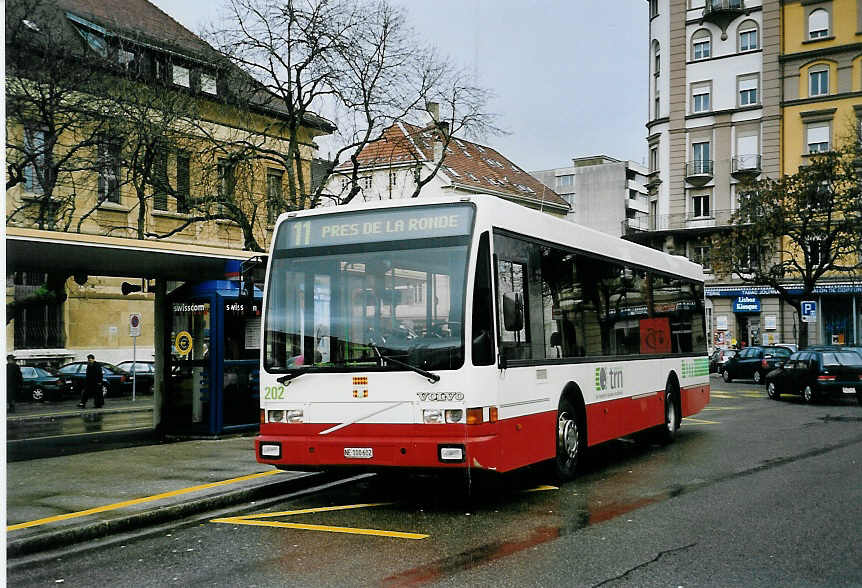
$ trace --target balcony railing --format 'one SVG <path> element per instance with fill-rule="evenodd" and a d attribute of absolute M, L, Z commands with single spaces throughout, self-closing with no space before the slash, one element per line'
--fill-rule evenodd
<path fill-rule="evenodd" d="M 732 158 L 731 163 L 731 173 L 734 177 L 738 178 L 746 176 L 755 176 L 760 174 L 762 170 L 761 163 L 762 158 L 761 155 L 752 154 L 748 155 L 742 155 Z"/>
<path fill-rule="evenodd" d="M 713 160 L 697 160 L 685 164 L 685 178 L 687 182 L 696 185 L 702 185 L 711 180 L 713 176 L 714 164 Z"/>
<path fill-rule="evenodd" d="M 703 14 L 704 18 L 721 13 L 739 13 L 745 11 L 744 0 L 706 0 Z"/>
<path fill-rule="evenodd" d="M 711 22 L 719 27 L 722 32 L 721 37 L 722 41 L 727 39 L 727 28 L 730 23 L 739 16 L 746 13 L 746 11 L 743 0 L 706 0 L 706 2 L 702 16 L 702 21 L 706 21 Z"/>
<path fill-rule="evenodd" d="M 636 232 L 663 231 L 680 231 L 728 226 L 734 210 L 713 210 L 709 216 L 696 217 L 689 213 L 682 213 L 652 216 L 646 215 L 637 215 L 633 218 L 625 219 L 622 223 L 623 235 L 629 235 Z"/>

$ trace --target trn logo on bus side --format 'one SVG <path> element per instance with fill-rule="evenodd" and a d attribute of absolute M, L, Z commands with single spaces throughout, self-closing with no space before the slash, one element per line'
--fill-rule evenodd
<path fill-rule="evenodd" d="M 709 362 L 708 358 L 697 358 L 692 360 L 685 360 L 682 362 L 681 375 L 684 378 L 702 376 L 709 376 Z"/>
<path fill-rule="evenodd" d="M 618 368 L 617 369 L 600 367 L 595 369 L 595 383 L 597 391 L 620 390 L 623 388 L 623 370 Z"/>

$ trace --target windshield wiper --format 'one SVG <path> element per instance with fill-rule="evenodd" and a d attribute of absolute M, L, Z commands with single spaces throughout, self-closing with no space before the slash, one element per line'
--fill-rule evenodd
<path fill-rule="evenodd" d="M 299 367 L 301 368 L 296 368 L 292 371 L 284 375 L 277 378 L 277 382 L 284 384 L 289 385 L 290 381 L 310 371 L 310 367 Z"/>
<path fill-rule="evenodd" d="M 438 375 L 423 369 L 382 354 L 376 344 L 370 342 L 369 344 L 377 355 L 380 360 L 392 363 L 409 369 L 427 378 L 431 384 L 437 383 L 440 379 L 440 376 Z"/>

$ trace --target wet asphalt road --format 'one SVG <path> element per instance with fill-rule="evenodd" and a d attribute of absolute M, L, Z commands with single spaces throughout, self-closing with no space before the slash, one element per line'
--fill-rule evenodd
<path fill-rule="evenodd" d="M 422 585 L 573 586 L 807 586 L 862 585 L 862 563 L 859 558 L 862 530 L 862 408 L 853 397 L 811 407 L 788 395 L 780 403 L 767 399 L 764 389 L 749 382 L 724 383 L 713 375 L 713 399 L 707 410 L 685 421 L 673 446 L 661 447 L 641 438 L 615 441 L 592 450 L 580 479 L 557 488 L 538 487 L 549 480 L 538 470 L 496 480 L 474 480 L 467 493 L 461 480 L 377 477 L 242 513 L 284 515 L 235 519 L 182 526 L 108 546 L 86 546 L 52 559 L 9 567 L 7 581 L 14 586 L 280 586 L 418 586 Z M 334 528 L 426 535 L 422 538 L 332 532 Z M 312 529 L 287 525 L 317 525 Z"/>

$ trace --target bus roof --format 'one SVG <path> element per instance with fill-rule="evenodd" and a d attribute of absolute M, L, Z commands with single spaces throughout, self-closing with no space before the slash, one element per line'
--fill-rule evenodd
<path fill-rule="evenodd" d="M 495 197 L 484 195 L 454 197 L 423 197 L 416 199 L 399 199 L 366 202 L 358 200 L 347 205 L 324 207 L 287 213 L 280 216 L 279 223 L 289 219 L 354 211 L 470 202 L 476 206 L 476 225 L 477 229 L 498 228 L 546 242 L 559 244 L 563 246 L 640 266 L 652 268 L 658 271 L 703 281 L 703 267 L 682 256 L 672 255 L 566 220 Z"/>

